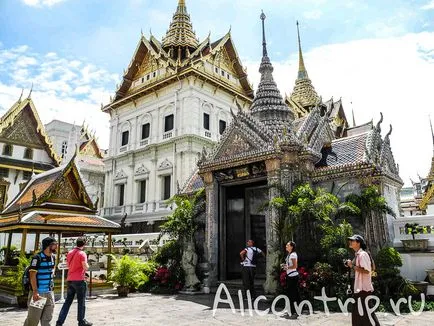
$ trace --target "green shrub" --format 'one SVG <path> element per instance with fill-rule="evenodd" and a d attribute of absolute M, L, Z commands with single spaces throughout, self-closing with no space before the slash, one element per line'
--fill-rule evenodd
<path fill-rule="evenodd" d="M 172 240 L 167 242 L 164 245 L 158 249 L 156 253 L 152 256 L 152 260 L 154 261 L 159 265 L 168 265 L 172 263 L 170 262 L 181 262 L 182 256 L 182 249 L 179 241 L 177 240 Z"/>
<path fill-rule="evenodd" d="M 382 302 L 387 302 L 391 299 L 396 300 L 402 297 L 406 298 L 410 295 L 414 296 L 418 293 L 417 289 L 407 280 L 400 275 L 400 271 L 398 267 L 402 267 L 402 259 L 399 253 L 394 248 L 386 247 L 380 250 L 375 258 L 376 267 L 378 275 L 374 280 L 374 287 Z"/>
<path fill-rule="evenodd" d="M 119 258 L 113 255 L 109 255 L 114 261 L 113 269 L 111 273 L 109 278 L 111 282 L 118 286 L 127 286 L 136 289 L 143 284 L 149 281 L 149 277 L 145 275 L 143 271 L 145 263 L 139 258 L 135 258 L 125 255 Z"/>

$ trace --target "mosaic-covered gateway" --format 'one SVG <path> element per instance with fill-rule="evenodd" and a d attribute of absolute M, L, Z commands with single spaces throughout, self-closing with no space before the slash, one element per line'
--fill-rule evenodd
<path fill-rule="evenodd" d="M 389 205 L 397 212 L 399 191 L 403 184 L 394 160 L 390 144 L 391 126 L 385 137 L 381 137 L 382 114 L 376 126 L 371 122 L 364 125 L 349 127 L 340 100 L 323 102 L 316 92 L 309 78 L 304 64 L 299 37 L 299 71 L 293 92 L 289 98 L 283 99 L 273 79 L 273 67 L 268 56 L 264 27 L 265 15 L 261 14 L 263 34 L 263 54 L 260 66 L 261 79 L 250 109 L 244 110 L 239 106 L 237 112 L 232 112 L 233 120 L 218 143 L 210 153 L 203 152 L 198 172 L 190 178 L 184 190 L 188 192 L 205 185 L 207 199 L 205 241 L 204 250 L 208 268 L 210 285 L 215 285 L 217 281 L 239 278 L 239 252 L 245 244 L 245 240 L 253 238 L 258 246 L 267 249 L 266 267 L 258 269 L 258 274 L 265 276 L 265 292 L 272 293 L 276 290 L 277 282 L 272 274 L 278 253 L 273 251 L 273 243 L 276 239 L 272 226 L 277 217 L 278 211 L 259 209 L 265 202 L 278 194 L 276 189 L 268 186 L 278 183 L 290 191 L 297 182 L 309 182 L 314 186 L 328 189 L 341 188 L 339 195 L 344 196 L 350 193 L 358 193 L 363 186 L 374 183 L 378 184 Z M 391 216 L 379 216 L 372 220 L 368 220 L 370 233 L 365 235 L 371 247 L 380 246 L 390 242 L 392 235 Z"/>

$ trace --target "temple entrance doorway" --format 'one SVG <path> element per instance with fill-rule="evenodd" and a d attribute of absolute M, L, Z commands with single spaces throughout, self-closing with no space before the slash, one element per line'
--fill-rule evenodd
<path fill-rule="evenodd" d="M 246 241 L 250 239 L 254 240 L 257 247 L 266 251 L 266 239 L 265 210 L 261 210 L 268 199 L 268 191 L 266 180 L 259 182 L 233 185 L 229 186 L 221 185 L 220 210 L 220 242 L 220 280 L 226 280 L 241 279 L 240 251 L 246 247 Z M 265 259 L 261 254 L 258 258 L 256 274 L 258 278 L 265 278 Z"/>

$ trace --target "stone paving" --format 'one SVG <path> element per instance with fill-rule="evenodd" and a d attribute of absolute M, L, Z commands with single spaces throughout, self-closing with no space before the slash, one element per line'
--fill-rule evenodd
<path fill-rule="evenodd" d="M 175 325 L 179 326 L 218 325 L 255 326 L 272 325 L 347 326 L 351 325 L 350 317 L 340 313 L 333 313 L 327 316 L 323 313 L 315 313 L 311 316 L 303 315 L 297 320 L 290 320 L 270 314 L 263 316 L 249 316 L 247 310 L 244 318 L 241 314 L 239 308 L 234 315 L 226 304 L 220 306 L 214 317 L 212 309 L 214 295 L 197 295 L 193 296 L 183 295 L 168 295 L 130 294 L 129 298 L 119 298 L 115 295 L 106 295 L 87 302 L 87 319 L 96 326 L 141 325 Z M 418 316 L 405 315 L 400 317 L 389 314 L 377 313 L 381 324 L 385 326 L 393 325 L 400 326 L 409 325 L 416 326 L 433 325 L 434 312 L 425 312 Z M 2 308 L 0 312 L 0 325 L 15 326 L 22 325 L 26 316 L 26 310 L 11 308 Z M 76 302 L 71 307 L 65 326 L 77 325 L 76 318 Z M 62 304 L 56 304 L 54 316 L 57 317 Z M 55 319 L 51 325 L 55 326 Z M 260 308 L 265 310 L 266 306 Z"/>

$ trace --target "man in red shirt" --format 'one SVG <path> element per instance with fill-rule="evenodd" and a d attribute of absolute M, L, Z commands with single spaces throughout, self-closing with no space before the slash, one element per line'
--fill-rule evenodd
<path fill-rule="evenodd" d="M 68 271 L 68 278 L 67 276 L 68 285 L 67 296 L 60 312 L 59 317 L 56 323 L 56 326 L 60 326 L 64 324 L 70 308 L 76 294 L 77 294 L 78 310 L 77 314 L 78 326 L 92 326 L 92 323 L 85 320 L 85 301 L 87 289 L 87 284 L 85 280 L 85 273 L 89 266 L 87 262 L 87 255 L 83 250 L 86 243 L 86 238 L 78 238 L 76 242 L 76 247 L 68 253 L 67 257 Z"/>

